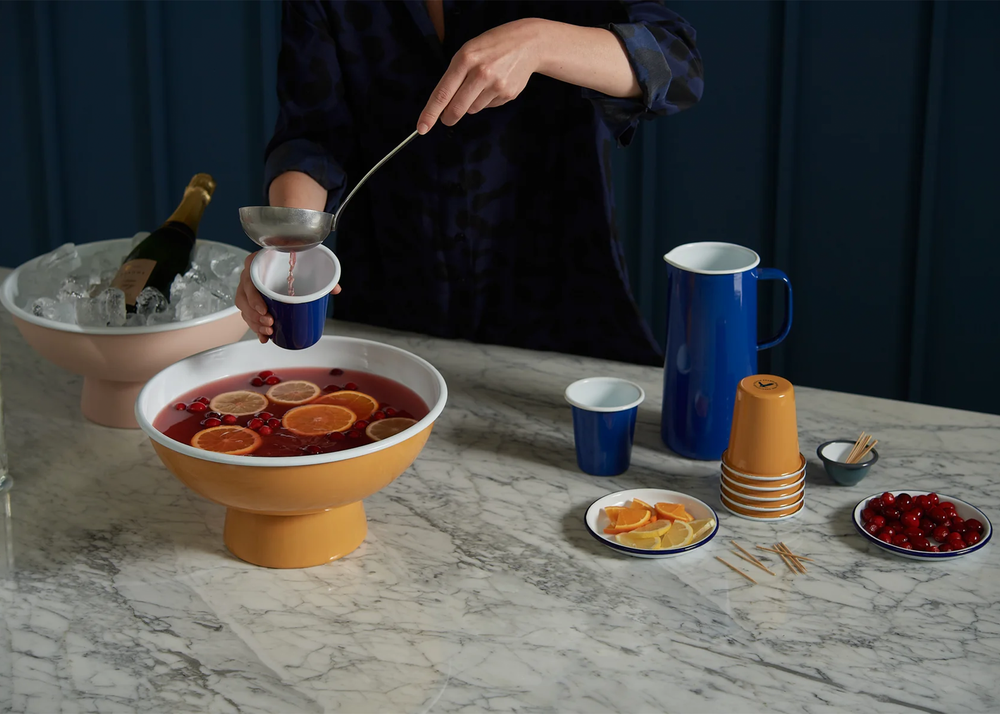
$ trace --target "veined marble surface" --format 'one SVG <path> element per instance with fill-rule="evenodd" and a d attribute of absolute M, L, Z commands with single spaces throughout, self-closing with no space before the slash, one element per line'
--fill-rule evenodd
<path fill-rule="evenodd" d="M 425 450 L 407 473 L 365 502 L 371 528 L 363 546 L 342 561 L 301 571 L 265 570 L 234 559 L 222 546 L 223 509 L 191 493 L 161 465 L 142 432 L 107 429 L 84 421 L 77 407 L 82 380 L 38 359 L 0 310 L 3 391 L 13 486 L 15 573 L 0 589 L 0 710 L 19 712 L 685 712 L 997 712 L 1000 705 L 1000 547 L 995 542 L 969 558 L 926 564 L 886 555 L 855 535 L 849 512 L 861 497 L 891 488 L 933 489 L 970 501 L 1000 521 L 1000 418 L 801 388 L 796 391 L 802 447 L 809 459 L 805 513 L 781 524 L 758 524 L 729 515 L 719 507 L 718 463 L 690 462 L 670 454 L 659 442 L 660 370 L 407 335 L 339 323 L 329 331 L 378 339 L 411 350 L 434 363 L 447 379 L 451 398 Z M 710 546 L 675 560 L 641 560 L 618 555 L 591 539 L 582 523 L 586 507 L 608 491 L 656 486 L 690 493 L 720 509 L 721 533 Z M 619 375 L 644 387 L 631 470 L 619 478 L 597 478 L 577 472 L 565 384 L 589 375 Z M 868 478 L 853 489 L 833 485 L 815 457 L 816 445 L 831 438 L 854 438 L 863 427 L 878 436 L 881 459 Z M 806 575 L 792 576 L 779 561 L 773 578 L 730 555 L 730 537 L 748 546 L 782 541 L 813 560 Z M 719 554 L 757 579 L 754 586 L 713 559 Z"/>

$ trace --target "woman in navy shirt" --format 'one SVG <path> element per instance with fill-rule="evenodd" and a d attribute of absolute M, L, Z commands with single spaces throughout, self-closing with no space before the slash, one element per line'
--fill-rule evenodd
<path fill-rule="evenodd" d="M 338 227 L 335 246 L 344 270 L 335 305 L 336 318 L 435 335 L 648 364 L 662 363 L 662 355 L 631 295 L 615 224 L 610 169 L 611 149 L 629 144 L 639 120 L 673 114 L 696 103 L 702 94 L 702 65 L 691 26 L 657 1 L 536 2 L 409 0 L 402 2 L 285 2 L 278 73 L 279 118 L 266 152 L 265 181 L 270 205 L 334 211 L 356 181 L 415 127 L 422 133 L 359 190 Z M 274 324 L 245 270 L 237 302 L 249 326 L 266 342 Z"/>

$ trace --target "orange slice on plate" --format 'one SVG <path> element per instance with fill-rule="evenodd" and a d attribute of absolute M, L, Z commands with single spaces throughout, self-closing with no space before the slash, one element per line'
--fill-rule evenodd
<path fill-rule="evenodd" d="M 268 399 L 260 393 L 246 390 L 241 390 L 219 394 L 210 401 L 209 408 L 219 413 L 237 416 L 242 416 L 259 413 L 267 407 Z"/>
<path fill-rule="evenodd" d="M 366 435 L 370 438 L 376 441 L 385 439 L 395 435 L 409 428 L 417 423 L 414 419 L 399 417 L 394 417 L 372 422 L 366 429 Z"/>
<path fill-rule="evenodd" d="M 378 409 L 379 404 L 373 397 L 361 392 L 349 390 L 342 390 L 321 397 L 314 402 L 318 404 L 331 404 L 344 407 L 354 412 L 359 420 L 367 419 L 372 413 Z"/>
<path fill-rule="evenodd" d="M 645 508 L 655 514 L 655 508 L 646 503 L 639 499 L 632 499 L 632 507 L 640 507 Z"/>
<path fill-rule="evenodd" d="M 293 406 L 309 403 L 322 393 L 320 387 L 311 382 L 303 380 L 291 380 L 272 386 L 267 392 L 267 398 L 280 405 Z"/>
<path fill-rule="evenodd" d="M 656 504 L 655 510 L 658 516 L 661 518 L 673 521 L 680 521 L 689 522 L 694 520 L 693 516 L 687 513 L 682 504 L 660 502 Z"/>
<path fill-rule="evenodd" d="M 616 525 L 618 517 L 621 512 L 627 510 L 627 507 L 621 506 L 612 506 L 610 507 L 606 507 L 604 511 L 612 525 Z"/>
<path fill-rule="evenodd" d="M 244 455 L 252 453 L 262 444 L 263 439 L 259 434 L 247 428 L 233 425 L 224 425 L 205 429 L 196 433 L 192 438 L 191 443 L 193 447 L 217 453 L 233 455 Z"/>
<path fill-rule="evenodd" d="M 342 432 L 348 430 L 357 419 L 355 414 L 351 410 L 336 405 L 314 404 L 291 408 L 282 418 L 282 426 L 292 433 L 301 436 L 318 436 L 336 432 Z"/>
<path fill-rule="evenodd" d="M 631 507 L 626 509 L 619 514 L 616 523 L 604 529 L 605 534 L 613 534 L 631 531 L 645 524 L 651 520 L 651 515 L 650 511 L 644 508 Z"/>

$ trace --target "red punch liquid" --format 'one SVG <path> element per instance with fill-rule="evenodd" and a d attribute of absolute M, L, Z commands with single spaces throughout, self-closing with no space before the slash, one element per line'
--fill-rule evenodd
<path fill-rule="evenodd" d="M 373 442 L 364 432 L 366 424 L 381 418 L 402 417 L 420 420 L 428 414 L 429 408 L 414 391 L 391 379 L 359 371 L 322 368 L 294 368 L 272 372 L 249 373 L 220 379 L 183 394 L 159 413 L 154 420 L 154 427 L 167 436 L 185 444 L 190 444 L 193 436 L 200 431 L 216 425 L 212 420 L 222 421 L 223 415 L 213 413 L 207 403 L 221 393 L 244 390 L 266 394 L 276 379 L 280 382 L 298 380 L 313 382 L 322 390 L 320 397 L 346 388 L 367 394 L 379 402 L 378 410 L 361 424 L 344 432 L 306 437 L 292 434 L 277 423 L 287 411 L 296 407 L 269 402 L 263 413 L 270 416 L 270 424 L 258 414 L 236 417 L 236 425 L 253 429 L 261 435 L 263 443 L 251 456 L 258 457 L 283 457 L 335 452 L 358 447 Z M 204 410 L 194 406 L 200 399 L 206 404 Z"/>

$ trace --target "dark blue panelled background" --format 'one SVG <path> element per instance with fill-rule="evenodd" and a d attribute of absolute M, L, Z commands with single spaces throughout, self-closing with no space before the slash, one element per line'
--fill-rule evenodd
<path fill-rule="evenodd" d="M 787 271 L 795 286 L 796 318 L 791 337 L 761 363 L 800 384 L 1000 413 L 1000 389 L 995 370 L 1000 339 L 997 268 L 1000 259 L 1000 42 L 1000 2 L 691 2 L 668 2 L 697 28 L 706 71 L 706 95 L 698 108 L 642 127 L 631 148 L 616 153 L 618 215 L 637 299 L 661 340 L 665 320 L 663 252 L 686 241 L 727 240 L 755 248 L 767 264 Z M 66 241 L 84 242 L 122 236 L 157 225 L 170 212 L 191 174 L 208 170 L 220 184 L 202 225 L 202 236 L 247 246 L 236 217 L 236 207 L 261 201 L 262 153 L 277 113 L 274 88 L 280 12 L 275 2 L 0 2 L 0 198 L 5 219 L 0 264 L 14 265 Z M 761 333 L 769 333 L 782 308 L 765 296 Z"/>

